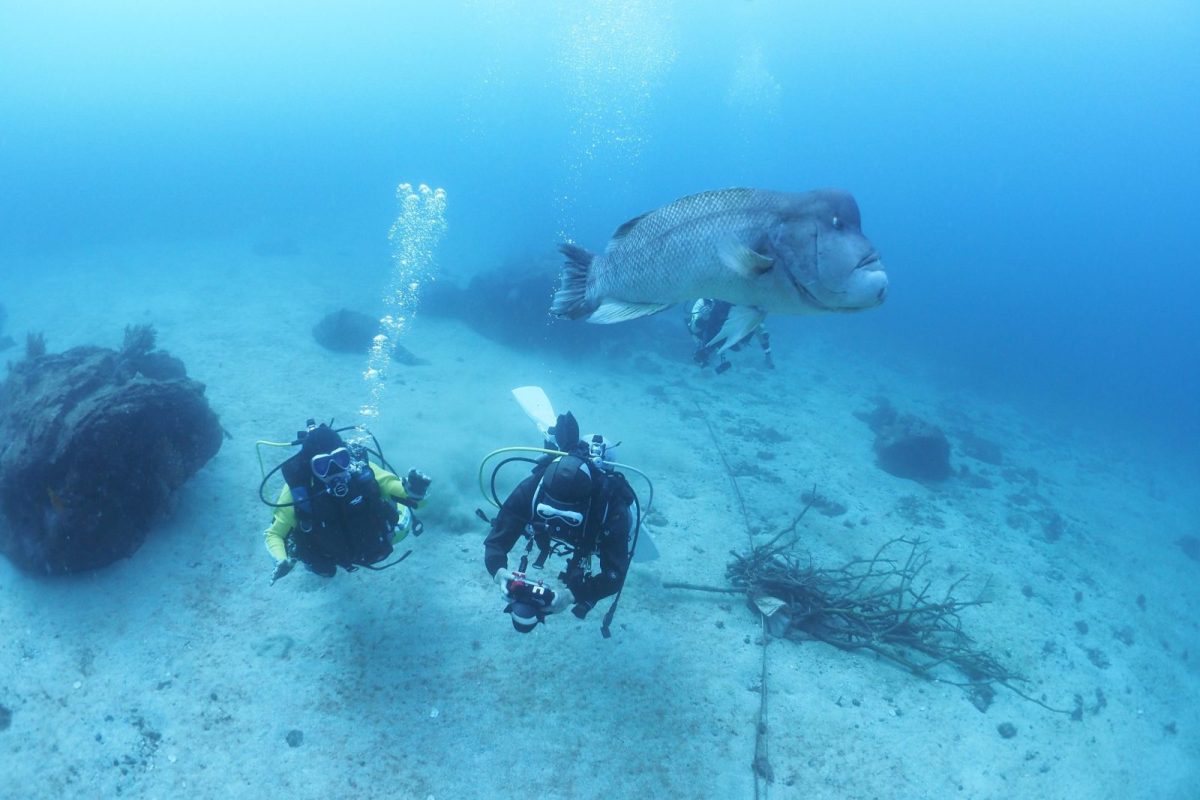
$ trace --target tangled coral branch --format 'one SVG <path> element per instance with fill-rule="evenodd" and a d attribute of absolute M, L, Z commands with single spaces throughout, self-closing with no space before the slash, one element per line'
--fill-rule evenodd
<path fill-rule="evenodd" d="M 939 595 L 934 595 L 931 582 L 921 577 L 930 560 L 929 551 L 921 539 L 896 538 L 883 543 L 870 558 L 853 560 L 835 569 L 818 568 L 793 553 L 795 539 L 779 544 L 783 535 L 794 530 L 803 514 L 766 544 L 734 556 L 726 571 L 734 586 L 752 597 L 771 596 L 783 602 L 789 616 L 784 635 L 793 638 L 812 638 L 846 651 L 870 651 L 924 679 L 953 684 L 977 696 L 990 696 L 993 685 L 1002 685 L 1024 698 L 1055 712 L 1068 713 L 1025 694 L 1012 684 L 1026 680 L 981 649 L 963 629 L 960 612 L 983 601 L 958 599 L 953 595 L 962 583 L 962 577 Z M 908 549 L 901 559 L 890 557 L 899 547 Z"/>

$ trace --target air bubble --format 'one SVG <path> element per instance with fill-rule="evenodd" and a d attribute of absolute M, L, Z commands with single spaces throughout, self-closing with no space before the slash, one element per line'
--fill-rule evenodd
<path fill-rule="evenodd" d="M 367 369 L 362 373 L 371 399 L 359 410 L 363 419 L 378 419 L 393 352 L 418 304 L 420 287 L 425 282 L 432 279 L 436 270 L 434 252 L 446 230 L 445 214 L 446 194 L 442 188 L 435 189 L 421 182 L 414 191 L 412 183 L 405 182 L 397 186 L 396 195 L 400 203 L 400 211 L 388 234 L 392 249 L 392 274 L 383 301 L 391 310 L 380 319 L 381 332 L 374 337 Z"/>

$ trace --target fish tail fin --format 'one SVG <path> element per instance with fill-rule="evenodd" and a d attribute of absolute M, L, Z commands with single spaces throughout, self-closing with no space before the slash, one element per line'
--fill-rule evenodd
<path fill-rule="evenodd" d="M 566 242 L 558 248 L 566 259 L 559 277 L 559 284 L 552 301 L 550 312 L 552 316 L 571 319 L 577 319 L 588 316 L 595 310 L 595 306 L 587 304 L 586 297 L 588 271 L 595 258 L 594 254 L 584 248 Z"/>

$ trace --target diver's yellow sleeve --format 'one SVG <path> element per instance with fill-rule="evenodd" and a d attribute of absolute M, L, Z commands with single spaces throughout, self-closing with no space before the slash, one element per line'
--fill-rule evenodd
<path fill-rule="evenodd" d="M 283 506 L 275 509 L 273 522 L 265 532 L 265 541 L 267 549 L 277 562 L 287 559 L 286 538 L 296 523 L 295 513 L 290 488 L 285 485 L 276 502 Z"/>
<path fill-rule="evenodd" d="M 381 467 L 372 464 L 371 466 L 383 496 L 398 500 L 408 500 L 409 496 L 403 485 L 403 481 L 393 473 Z M 413 524 L 411 514 L 404 513 L 405 509 L 401 508 L 401 523 L 396 526 L 393 536 L 392 545 L 402 541 L 411 532 Z M 417 501 L 415 508 L 419 508 L 425 506 L 425 500 Z"/>
<path fill-rule="evenodd" d="M 409 496 L 404 487 L 402 479 L 386 469 L 372 464 L 371 466 L 381 491 L 385 495 L 397 500 L 408 500 Z M 418 502 L 416 507 L 421 507 L 425 504 L 424 500 Z"/>

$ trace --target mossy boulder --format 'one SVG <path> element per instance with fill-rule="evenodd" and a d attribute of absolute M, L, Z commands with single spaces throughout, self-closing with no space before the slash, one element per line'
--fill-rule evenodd
<path fill-rule="evenodd" d="M 129 328 L 121 351 L 92 346 L 76 347 L 61 353 L 47 353 L 40 337 L 31 338 L 25 359 L 13 364 L 0 390 L 0 551 L 25 572 L 44 574 L 64 574 L 98 568 L 134 554 L 169 506 L 175 492 L 219 450 L 224 434 L 204 395 L 205 385 L 188 378 L 182 361 L 154 348 L 154 333 L 149 327 Z"/>

